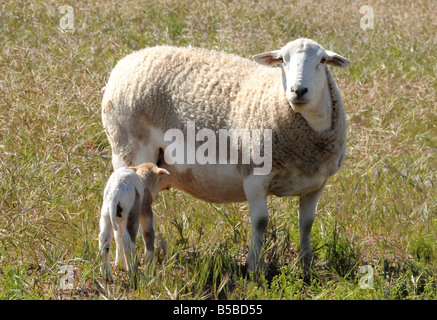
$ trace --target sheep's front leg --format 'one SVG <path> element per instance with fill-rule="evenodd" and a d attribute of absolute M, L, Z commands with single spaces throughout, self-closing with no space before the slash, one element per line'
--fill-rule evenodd
<path fill-rule="evenodd" d="M 250 176 L 243 183 L 244 190 L 249 206 L 252 229 L 252 237 L 249 251 L 246 263 L 249 271 L 253 271 L 254 273 L 263 272 L 267 272 L 267 267 L 264 261 L 263 255 L 261 254 L 264 237 L 268 222 L 268 211 L 266 197 L 266 193 L 260 176 Z"/>
<path fill-rule="evenodd" d="M 299 206 L 299 217 L 300 239 L 300 248 L 299 257 L 304 261 L 305 266 L 309 266 L 312 261 L 311 238 L 311 233 L 312 225 L 314 220 L 318 202 L 323 191 L 325 186 L 326 181 L 320 188 L 315 191 L 306 194 L 300 197 Z"/>

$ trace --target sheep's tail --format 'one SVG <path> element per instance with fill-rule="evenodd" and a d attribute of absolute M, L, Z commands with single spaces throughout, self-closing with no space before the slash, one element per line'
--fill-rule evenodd
<path fill-rule="evenodd" d="M 110 204 L 109 207 L 109 214 L 111 222 L 112 225 L 114 230 L 117 231 L 118 229 L 116 220 L 116 216 L 120 214 L 122 210 L 119 202 L 117 199 L 112 199 Z"/>

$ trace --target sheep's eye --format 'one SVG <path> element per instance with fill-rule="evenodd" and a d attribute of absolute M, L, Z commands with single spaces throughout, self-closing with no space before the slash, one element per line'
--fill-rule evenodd
<path fill-rule="evenodd" d="M 276 58 L 281 62 L 284 62 L 284 60 L 282 56 L 280 56 Z"/>
<path fill-rule="evenodd" d="M 326 62 L 326 58 L 322 58 L 320 62 L 320 63 L 324 64 Z"/>

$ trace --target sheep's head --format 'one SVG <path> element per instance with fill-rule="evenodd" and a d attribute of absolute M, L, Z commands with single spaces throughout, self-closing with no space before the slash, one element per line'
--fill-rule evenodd
<path fill-rule="evenodd" d="M 319 104 L 324 89 L 327 81 L 325 69 L 327 65 L 339 67 L 345 67 L 350 63 L 347 59 L 331 51 L 326 50 L 314 41 L 309 39 L 298 39 L 289 43 L 279 50 L 260 54 L 253 56 L 254 60 L 261 64 L 271 66 L 281 63 L 282 73 L 282 81 L 286 96 L 294 111 L 301 112 L 309 110 L 315 105 Z"/>
<path fill-rule="evenodd" d="M 147 187 L 151 194 L 153 202 L 157 198 L 159 190 L 159 186 L 162 178 L 170 176 L 170 173 L 166 170 L 157 166 L 152 163 L 144 163 L 140 165 L 135 167 L 129 167 L 135 171 L 141 178 Z"/>

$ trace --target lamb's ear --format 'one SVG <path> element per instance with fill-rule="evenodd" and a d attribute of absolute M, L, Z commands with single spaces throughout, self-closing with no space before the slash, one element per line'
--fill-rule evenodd
<path fill-rule="evenodd" d="M 161 168 L 157 168 L 156 172 L 159 176 L 163 176 L 166 175 L 170 176 L 170 173 L 165 169 Z"/>
<path fill-rule="evenodd" d="M 263 65 L 272 66 L 273 66 L 281 62 L 282 62 L 282 57 L 280 57 L 280 50 L 276 50 L 274 51 L 268 52 L 255 55 L 253 58 L 255 61 Z"/>
<path fill-rule="evenodd" d="M 350 63 L 350 61 L 342 56 L 335 53 L 331 51 L 327 50 L 326 51 L 327 56 L 325 62 L 325 63 L 332 66 L 341 67 L 343 68 L 348 66 Z"/>

